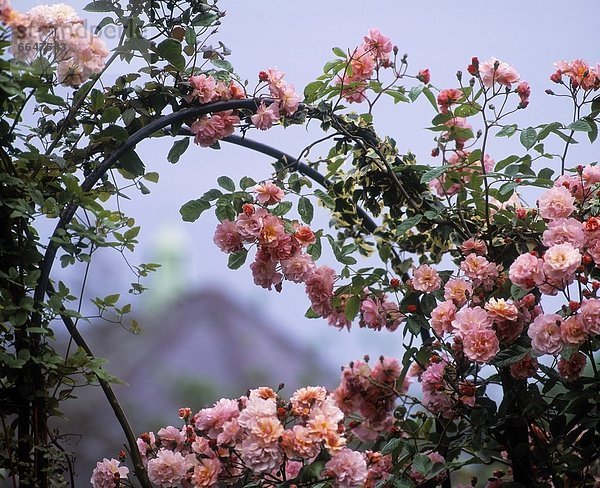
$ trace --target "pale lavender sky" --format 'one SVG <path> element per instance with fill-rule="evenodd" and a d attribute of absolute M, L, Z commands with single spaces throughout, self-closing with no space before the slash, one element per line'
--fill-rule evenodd
<path fill-rule="evenodd" d="M 400 53 L 408 53 L 412 74 L 425 67 L 430 68 L 433 84 L 439 88 L 454 87 L 456 70 L 464 70 L 473 55 L 483 61 L 492 56 L 512 64 L 532 87 L 531 106 L 513 119 L 515 123 L 531 125 L 558 120 L 569 124 L 569 107 L 564 99 L 549 98 L 543 90 L 554 87 L 548 78 L 556 60 L 582 57 L 592 63 L 600 62 L 599 31 L 594 25 L 600 13 L 600 3 L 596 0 L 565 1 L 547 0 L 506 0 L 502 2 L 424 0 L 411 2 L 372 0 L 316 1 L 222 0 L 219 5 L 228 11 L 217 39 L 221 39 L 233 52 L 230 59 L 239 74 L 254 83 L 259 70 L 275 65 L 287 73 L 287 79 L 301 91 L 306 84 L 320 74 L 323 64 L 333 57 L 331 47 L 354 48 L 371 27 L 377 27 L 398 45 Z M 258 180 L 269 176 L 269 159 L 236 147 L 225 146 L 220 152 L 192 146 L 175 167 L 165 160 L 171 142 L 164 140 L 145 142 L 137 148 L 149 171 L 159 171 L 162 179 L 149 196 L 136 196 L 123 206 L 142 226 L 141 243 L 133 261 L 156 261 L 156 244 L 162 234 L 181 241 L 182 251 L 181 280 L 189 286 L 219 286 L 252 308 L 262 310 L 279 320 L 283 328 L 311 343 L 335 354 L 335 363 L 341 364 L 364 354 L 400 354 L 401 335 L 355 330 L 350 334 L 328 327 L 324 322 L 304 319 L 303 315 L 308 305 L 302 286 L 286 282 L 282 293 L 269 292 L 253 285 L 248 263 L 238 271 L 226 270 L 227 257 L 211 243 L 216 219 L 207 213 L 194 224 L 182 223 L 177 210 L 182 204 L 214 186 L 217 176 L 228 174 L 236 180 L 246 174 Z M 414 105 L 386 103 L 376 115 L 375 123 L 379 131 L 395 138 L 401 152 L 413 151 L 421 163 L 439 163 L 430 158 L 434 135 L 425 130 L 434 114 L 426 99 L 421 99 Z M 319 135 L 319 131 L 295 127 L 284 130 L 277 128 L 262 134 L 249 135 L 294 154 Z M 104 265 L 92 270 L 92 276 L 98 280 L 110 273 L 112 280 L 105 288 L 107 294 L 111 292 L 117 276 L 125 290 L 131 278 L 118 271 L 122 264 Z M 523 152 L 516 141 L 501 141 L 493 139 L 488 151 L 496 161 L 506 157 L 511 147 Z M 596 156 L 582 137 L 582 144 L 572 150 L 573 164 L 591 162 Z M 40 2 L 13 0 L 14 6 L 24 10 Z M 322 210 L 317 222 L 326 227 L 327 215 Z M 128 68 L 119 65 L 110 71 L 121 75 Z M 103 15 L 81 14 L 97 20 Z M 80 7 L 88 2 L 70 2 Z M 410 88 L 414 80 L 406 80 Z M 547 159 L 544 165 L 555 164 Z"/>

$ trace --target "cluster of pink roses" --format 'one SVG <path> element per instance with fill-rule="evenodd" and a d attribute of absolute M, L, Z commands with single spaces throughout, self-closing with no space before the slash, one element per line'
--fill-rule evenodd
<path fill-rule="evenodd" d="M 255 114 L 251 116 L 252 123 L 261 130 L 266 130 L 279 120 L 282 115 L 292 115 L 297 111 L 300 101 L 300 97 L 296 92 L 293 85 L 288 83 L 283 79 L 284 73 L 272 68 L 265 72 L 261 72 L 260 79 L 267 82 L 271 96 L 276 100 L 267 105 L 262 101 Z M 240 120 L 238 115 L 230 110 L 200 116 L 189 128 L 195 137 L 195 143 L 203 147 L 208 147 L 233 133 Z M 228 84 L 216 80 L 210 75 L 201 74 L 190 77 L 189 84 L 192 90 L 190 94 L 185 97 L 186 101 L 204 104 L 221 100 L 240 99 L 246 98 L 246 93 L 240 85 L 233 81 Z"/>
<path fill-rule="evenodd" d="M 367 99 L 365 93 L 368 86 L 368 80 L 372 77 L 374 72 L 380 68 L 386 68 L 391 67 L 390 58 L 390 54 L 393 48 L 390 38 L 384 35 L 377 29 L 374 28 L 369 31 L 368 35 L 364 37 L 364 42 L 351 53 L 348 62 L 348 67 L 345 73 L 337 78 L 337 84 L 342 87 L 342 95 L 348 102 L 361 102 Z"/>
<path fill-rule="evenodd" d="M 520 77 L 519 73 L 507 63 L 500 61 L 493 57 L 486 61 L 480 63 L 477 57 L 473 57 L 471 62 L 466 69 L 472 76 L 480 80 L 483 87 L 495 89 L 496 85 L 503 86 L 510 90 L 513 85 L 519 81 Z M 445 114 L 450 112 L 452 106 L 458 104 L 464 97 L 462 90 L 453 88 L 441 90 L 437 98 L 438 105 L 441 113 Z M 525 108 L 529 104 L 530 90 L 529 82 L 523 81 L 519 83 L 514 91 L 520 98 L 519 108 Z"/>
<path fill-rule="evenodd" d="M 570 62 L 564 61 L 560 61 L 555 64 L 557 71 L 551 75 L 550 79 L 556 83 L 563 83 L 562 78 L 563 75 L 567 76 L 572 87 L 576 88 L 580 87 L 585 91 L 596 90 L 600 88 L 600 62 L 593 68 L 585 61 L 581 59 L 577 59 Z"/>
<path fill-rule="evenodd" d="M 569 286 L 576 281 L 584 298 L 582 302 L 571 300 L 562 315 L 540 313 L 528 328 L 528 334 L 532 341 L 532 347 L 537 355 L 547 354 L 556 355 L 564 350 L 568 351 L 559 362 L 559 372 L 568 379 L 574 379 L 580 375 L 586 363 L 586 356 L 577 350 L 592 336 L 600 334 L 600 300 L 595 296 L 600 284 L 594 281 L 590 284 L 585 271 L 586 267 L 600 262 L 600 219 L 594 216 L 583 217 L 588 202 L 597 195 L 596 184 L 600 182 L 600 169 L 595 166 L 578 167 L 576 175 L 560 177 L 554 187 L 544 192 L 538 200 L 539 214 L 546 222 L 547 227 L 542 236 L 543 251 L 535 251 L 518 256 L 510 268 L 509 277 L 514 284 L 526 290 L 536 289 L 543 295 L 555 295 L 559 292 L 566 292 Z"/>
<path fill-rule="evenodd" d="M 301 98 L 296 91 L 294 86 L 284 80 L 285 73 L 281 72 L 276 68 L 270 68 L 259 73 L 259 81 L 266 82 L 270 94 L 276 101 L 267 105 L 265 102 L 261 102 L 256 112 L 251 118 L 252 123 L 260 130 L 267 130 L 283 116 L 292 116 L 298 109 Z"/>
<path fill-rule="evenodd" d="M 271 388 L 261 387 L 236 400 L 221 399 L 212 407 L 203 409 L 193 415 L 189 408 L 180 408 L 179 415 L 185 424 L 181 429 L 171 426 L 162 428 L 156 433 L 145 433 L 138 440 L 138 446 L 145 462 L 151 482 L 160 487 L 215 487 L 221 482 L 231 483 L 246 476 L 264 476 L 277 484 L 296 478 L 303 467 L 309 465 L 324 449 L 330 456 L 321 474 L 324 478 L 330 478 L 336 487 L 363 487 L 368 473 L 366 455 L 346 447 L 343 425 L 344 416 L 324 387 L 304 387 L 295 392 L 287 404 Z M 103 480 L 112 481 L 119 467 L 100 462 L 92 478 L 92 485 L 97 488 L 113 485 L 102 484 Z"/>
<path fill-rule="evenodd" d="M 207 147 L 211 146 L 221 139 L 233 134 L 236 125 L 240 124 L 240 117 L 231 110 L 201 116 L 190 125 L 190 130 L 195 137 L 194 142 L 202 147 Z M 221 100 L 240 99 L 247 98 L 243 88 L 233 81 L 227 84 L 220 81 L 218 82 L 210 75 L 201 74 L 201 75 L 190 76 L 189 83 L 192 90 L 190 94 L 185 97 L 186 101 L 204 104 Z"/>
<path fill-rule="evenodd" d="M 354 361 L 342 369 L 340 385 L 331 393 L 336 403 L 347 416 L 358 414 L 362 417 L 361 421 L 356 420 L 350 423 L 349 427 L 358 438 L 364 441 L 375 440 L 381 432 L 392 432 L 394 425 L 393 413 L 399 393 L 396 389 L 396 382 L 401 377 L 402 367 L 398 360 L 394 358 L 381 356 L 372 368 L 368 364 L 368 356 L 364 361 L 360 360 Z M 405 381 L 401 388 L 402 392 L 406 391 L 409 383 Z"/>
<path fill-rule="evenodd" d="M 250 266 L 255 284 L 270 290 L 274 287 L 277 291 L 281 291 L 283 278 L 296 283 L 305 283 L 306 291 L 313 309 L 319 316 L 328 317 L 334 310 L 331 301 L 335 276 L 335 271 L 326 265 L 317 267 L 311 256 L 302 250 L 317 240 L 309 226 L 292 223 L 289 227 L 284 220 L 270 213 L 265 207 L 280 202 L 284 197 L 284 191 L 273 182 L 267 182 L 255 188 L 257 204 L 244 204 L 242 213 L 238 215 L 236 221 L 224 220 L 217 226 L 213 240 L 222 251 L 228 253 L 238 252 L 244 248 L 244 243 L 257 244 L 255 260 Z"/>
<path fill-rule="evenodd" d="M 104 42 L 98 37 L 87 31 L 84 23 L 70 6 L 63 4 L 35 6 L 26 13 L 21 13 L 11 8 L 9 0 L 3 0 L 0 4 L 0 21 L 10 27 L 12 31 L 12 53 L 18 60 L 30 60 L 38 56 L 42 56 L 58 64 L 57 71 L 58 82 L 66 86 L 78 86 L 85 82 L 90 75 L 100 73 L 105 65 L 105 60 L 109 52 Z"/>

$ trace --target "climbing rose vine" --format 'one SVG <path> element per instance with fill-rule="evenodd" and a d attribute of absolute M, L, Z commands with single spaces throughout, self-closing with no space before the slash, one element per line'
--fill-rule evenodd
<path fill-rule="evenodd" d="M 224 15 L 213 2 L 171 2 L 170 14 L 157 2 L 93 1 L 86 9 L 107 14 L 94 35 L 87 31 L 84 20 L 68 5 L 37 6 L 25 13 L 0 0 L 2 71 L 0 82 L 2 187 L 0 260 L 2 335 L 0 362 L 3 386 L 1 471 L 17 486 L 66 485 L 73 463 L 47 421 L 79 386 L 99 381 L 127 438 L 127 449 L 99 462 L 91 474 L 91 486 L 206 487 L 226 485 L 244 487 L 498 487 L 597 486 L 600 482 L 598 403 L 600 385 L 596 357 L 600 342 L 600 243 L 600 170 L 596 161 L 572 161 L 572 145 L 596 142 L 600 112 L 600 67 L 583 60 L 558 61 L 549 74 L 548 98 L 571 106 L 572 119 L 521 127 L 510 117 L 539 102 L 538 93 L 511 64 L 493 57 L 467 60 L 452 86 L 436 87 L 433 67 L 413 70 L 390 38 L 374 27 L 353 48 L 333 48 L 334 57 L 300 95 L 279 68 L 263 66 L 252 83 L 241 78 L 227 59 L 229 49 L 206 44 Z M 219 221 L 212 238 L 233 270 L 248 264 L 254 283 L 270 293 L 301 285 L 306 293 L 307 317 L 325 319 L 330 326 L 350 331 L 357 326 L 388 333 L 404 346 L 397 357 L 362 358 L 343 367 L 337 387 L 305 386 L 286 399 L 284 388 L 258 387 L 235 399 L 221 399 L 212 406 L 181 407 L 177 424 L 134 435 L 109 383 L 118 381 L 106 372 L 83 338 L 77 322 L 87 318 L 65 283 L 51 279 L 50 269 L 58 251 L 62 266 L 90 262 L 98 247 L 114 248 L 122 254 L 134 248 L 139 231 L 134 219 L 102 205 L 128 188 L 149 192 L 144 182 L 157 183 L 158 173 L 148 172 L 134 147 L 148 137 L 177 137 L 166 158 L 176 164 L 193 140 L 197 146 L 216 149 L 230 141 L 276 158 L 270 176 L 235 180 L 221 175 L 216 187 L 180 207 L 181 218 L 190 223 L 212 208 Z M 425 99 L 432 109 L 433 148 L 425 155 L 406 152 L 401 141 L 376 134 L 377 108 L 387 100 L 400 106 Z M 251 141 L 253 132 L 311 122 L 326 132 L 296 158 Z M 132 307 L 115 294 L 91 300 L 99 315 L 136 332 L 138 324 L 125 320 Z M 104 83 L 101 76 L 116 59 L 144 63 L 140 70 Z M 63 323 L 78 348 L 59 354 L 52 345 L 54 323 Z M 112 22 L 124 30 L 112 56 L 98 34 Z M 153 264 L 129 265 L 135 276 L 131 293 L 145 291 L 139 280 L 157 267 Z M 45 243 L 34 225 L 39 218 L 57 221 L 51 239 Z M 315 202 L 331 215 L 330 230 L 315 227 Z M 33 127 L 21 117 L 29 103 L 35 104 Z M 496 142 L 500 137 L 514 143 L 509 155 Z M 324 245 L 330 248 L 336 264 L 321 260 Z"/>

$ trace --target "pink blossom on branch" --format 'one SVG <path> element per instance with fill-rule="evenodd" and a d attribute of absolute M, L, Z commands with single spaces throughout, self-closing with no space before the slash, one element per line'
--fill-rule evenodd
<path fill-rule="evenodd" d="M 268 181 L 263 184 L 257 185 L 253 190 L 256 194 L 258 203 L 265 205 L 273 205 L 282 201 L 285 195 L 282 189 L 271 181 Z"/>
<path fill-rule="evenodd" d="M 267 107 L 264 102 L 261 102 L 255 114 L 251 116 L 251 120 L 255 127 L 261 130 L 266 130 L 270 128 L 278 121 L 280 116 L 279 111 L 277 104 L 273 103 Z"/>
<path fill-rule="evenodd" d="M 110 459 L 104 458 L 103 461 L 97 462 L 96 466 L 92 473 L 90 481 L 93 487 L 94 488 L 112 488 L 122 479 L 126 479 L 129 472 L 128 468 L 124 466 L 119 466 L 120 462 L 115 459 Z"/>
<path fill-rule="evenodd" d="M 479 64 L 479 72 L 483 85 L 490 88 L 495 83 L 511 88 L 511 86 L 519 80 L 520 76 L 516 70 L 506 63 L 498 60 L 493 57 L 488 60 Z"/>

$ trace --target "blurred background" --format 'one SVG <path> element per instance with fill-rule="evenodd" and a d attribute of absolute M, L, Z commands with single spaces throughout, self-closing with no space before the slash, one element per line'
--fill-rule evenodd
<path fill-rule="evenodd" d="M 265 156 L 225 144 L 219 151 L 191 146 L 176 166 L 166 161 L 171 142 L 165 139 L 145 141 L 137 149 L 148 170 L 160 172 L 160 182 L 145 196 L 129 191 L 131 200 L 120 200 L 121 208 L 141 226 L 138 249 L 126 258 L 132 264 L 155 262 L 162 267 L 142 284 L 150 289 L 137 298 L 127 293 L 134 276 L 117 251 L 100 250 L 90 268 L 84 296 L 84 310 L 95 313 L 89 299 L 121 292 L 121 304 L 131 303 L 141 332 L 134 336 L 119 326 L 99 321 L 80 326 L 96 355 L 108 359 L 107 369 L 128 384 L 115 389 L 138 433 L 178 422 L 177 409 L 185 405 L 197 410 L 224 396 L 238 397 L 251 387 L 285 383 L 288 396 L 300 385 L 317 384 L 335 388 L 340 366 L 368 354 L 374 358 L 382 354 L 401 356 L 403 352 L 401 329 L 392 334 L 355 328 L 349 333 L 328 326 L 325 321 L 303 318 L 309 304 L 303 286 L 285 282 L 281 294 L 254 286 L 248 263 L 237 271 L 227 270 L 227 258 L 211 241 L 218 220 L 207 211 L 195 224 L 182 222 L 178 212 L 181 205 L 215 186 L 218 176 L 227 175 L 237 181 L 246 174 L 258 181 L 270 177 L 271 161 Z M 377 27 L 398 46 L 400 54 L 408 52 L 409 74 L 429 67 L 432 84 L 439 88 L 457 87 L 456 70 L 465 71 L 473 55 L 483 61 L 493 56 L 512 65 L 532 87 L 530 106 L 513 116 L 511 122 L 526 126 L 555 121 L 571 123 L 571 108 L 567 100 L 546 95 L 555 61 L 582 58 L 594 64 L 600 61 L 600 32 L 596 25 L 600 7 L 598 0 L 571 2 L 552 0 L 506 0 L 501 3 L 460 0 L 406 2 L 375 0 L 316 1 L 220 0 L 219 5 L 228 12 L 213 43 L 223 42 L 233 52 L 229 58 L 239 75 L 254 86 L 260 69 L 277 66 L 298 91 L 320 74 L 323 64 L 334 57 L 330 48 L 354 49 L 371 27 Z M 70 447 L 77 452 L 78 483 L 85 485 L 97 458 L 114 457 L 122 447 L 122 435 L 99 388 L 87 388 L 80 391 L 81 401 L 67 403 L 65 413 L 70 422 L 60 426 Z M 411 105 L 385 102 L 374 112 L 377 132 L 394 137 L 401 153 L 413 152 L 421 164 L 440 164 L 431 157 L 434 133 L 425 130 L 435 113 L 424 98 Z M 322 133 L 315 127 L 277 128 L 250 136 L 295 155 Z M 497 162 L 513 152 L 525 152 L 516 139 L 493 139 L 488 152 Z M 598 158 L 581 134 L 581 144 L 570 149 L 570 165 L 590 163 Z M 82 266 L 63 272 L 57 264 L 53 278 L 64 280 L 75 293 L 81 288 Z M 327 228 L 328 216 L 324 209 L 317 209 L 313 228 Z M 106 75 L 117 76 L 130 70 L 125 63 L 115 63 Z M 13 0 L 13 7 L 25 10 L 40 3 L 32 0 Z M 104 15 L 80 13 L 94 27 Z M 327 146 L 319 146 L 310 154 L 313 159 L 328 152 Z M 320 263 L 336 267 L 335 261 L 325 253 Z M 72 6 L 81 10 L 87 1 L 70 0 Z M 523 195 L 534 206 L 536 195 Z M 104 39 L 111 46 L 117 40 L 113 37 Z M 420 83 L 406 80 L 409 88 Z M 538 164 L 548 166 L 553 162 L 546 160 Z"/>

